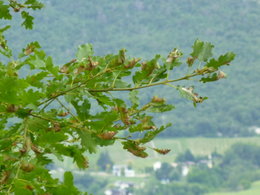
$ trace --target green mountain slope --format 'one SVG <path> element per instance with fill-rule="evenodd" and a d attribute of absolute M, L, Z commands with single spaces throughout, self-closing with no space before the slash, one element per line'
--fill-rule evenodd
<path fill-rule="evenodd" d="M 249 135 L 253 133 L 247 130 L 252 126 L 260 126 L 259 112 L 260 108 L 259 87 L 260 61 L 259 56 L 260 52 L 260 2 L 256 0 L 221 0 L 217 1 L 195 0 L 187 0 L 177 1 L 163 0 L 159 1 L 153 0 L 115 0 L 111 1 L 101 0 L 97 1 L 91 0 L 82 0 L 74 1 L 70 0 L 56 1 L 48 0 L 46 4 L 46 9 L 37 15 L 35 30 L 31 32 L 26 32 L 22 29 L 10 32 L 7 36 L 10 42 L 17 50 L 25 45 L 29 41 L 39 40 L 43 47 L 49 54 L 57 56 L 56 62 L 61 64 L 73 58 L 77 45 L 88 42 L 93 43 L 97 55 L 115 52 L 121 48 L 127 48 L 129 54 L 146 58 L 158 53 L 166 55 L 171 49 L 176 47 L 181 49 L 188 55 L 191 51 L 190 47 L 197 38 L 206 41 L 211 41 L 216 46 L 215 50 L 216 54 L 228 51 L 233 51 L 238 55 L 232 67 L 227 67 L 224 71 L 228 73 L 229 78 L 213 84 L 208 87 L 197 89 L 203 95 L 208 95 L 209 99 L 195 110 L 191 103 L 181 99 L 173 91 L 166 87 L 155 88 L 141 93 L 144 101 L 154 95 L 166 96 L 169 102 L 176 104 L 177 109 L 158 118 L 158 122 L 173 121 L 173 126 L 162 135 L 167 136 L 193 136 L 197 135 L 210 136 L 222 135 L 226 136 Z"/>

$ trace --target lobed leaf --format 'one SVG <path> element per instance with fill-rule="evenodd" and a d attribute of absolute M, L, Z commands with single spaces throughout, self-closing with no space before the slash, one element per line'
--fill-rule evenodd
<path fill-rule="evenodd" d="M 220 56 L 216 61 L 216 59 L 212 59 L 204 66 L 209 67 L 211 67 L 216 69 L 217 71 L 218 69 L 218 68 L 224 65 L 229 65 L 230 62 L 234 60 L 235 56 L 236 55 L 232 52 L 228 52 L 225 54 Z"/>
<path fill-rule="evenodd" d="M 24 11 L 21 13 L 21 15 L 24 20 L 24 23 L 23 21 L 22 26 L 26 27 L 24 28 L 27 29 L 32 29 L 33 27 L 34 22 L 33 24 L 34 17 L 31 16 L 28 12 Z"/>
<path fill-rule="evenodd" d="M 76 56 L 79 61 L 84 59 L 88 59 L 87 58 L 92 56 L 94 54 L 92 45 L 90 44 L 83 44 L 78 47 L 78 52 L 77 50 Z"/>
<path fill-rule="evenodd" d="M 0 1 L 0 19 L 4 19 L 11 20 L 12 19 L 12 15 L 10 13 L 9 6 L 8 5 L 4 5 L 2 1 Z"/>
<path fill-rule="evenodd" d="M 198 40 L 197 39 L 194 43 L 193 48 L 193 53 L 192 51 L 191 55 L 193 58 L 197 58 L 198 60 L 206 62 L 210 57 L 212 57 L 213 53 L 212 55 L 212 50 L 214 46 L 210 43 L 209 42 L 205 42 Z"/>

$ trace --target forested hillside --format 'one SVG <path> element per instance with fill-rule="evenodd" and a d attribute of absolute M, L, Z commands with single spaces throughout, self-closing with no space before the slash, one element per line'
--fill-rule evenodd
<path fill-rule="evenodd" d="M 152 90 L 143 90 L 141 96 L 145 99 L 155 95 L 167 97 L 169 102 L 174 104 L 178 109 L 174 110 L 166 115 L 162 115 L 157 122 L 172 122 L 173 126 L 164 132 L 163 136 L 221 136 L 247 136 L 253 134 L 248 128 L 254 126 L 260 126 L 260 96 L 259 87 L 260 81 L 259 77 L 260 71 L 260 33 L 259 29 L 260 23 L 260 1 L 254 0 L 220 0 L 216 1 L 198 0 L 185 0 L 177 1 L 163 0 L 159 1 L 153 0 L 115 0 L 111 1 L 101 0 L 97 1 L 91 0 L 65 0 L 61 1 L 50 0 L 45 2 L 46 8 L 36 18 L 36 25 L 34 30 L 21 37 L 22 29 L 9 32 L 7 36 L 12 46 L 21 49 L 29 41 L 38 40 L 47 52 L 58 57 L 55 61 L 60 65 L 72 59 L 78 45 L 87 42 L 93 44 L 97 55 L 115 52 L 125 47 L 130 55 L 136 55 L 144 58 L 149 57 L 157 53 L 167 55 L 170 50 L 176 47 L 181 49 L 186 53 L 190 53 L 193 42 L 198 38 L 204 41 L 210 41 L 216 46 L 215 50 L 217 54 L 221 52 L 232 51 L 237 54 L 233 67 L 227 67 L 223 70 L 228 74 L 228 78 L 203 88 L 197 89 L 201 95 L 208 94 L 209 99 L 204 104 L 199 106 L 195 109 L 190 102 L 180 99 L 175 94 L 173 89 L 159 87 Z"/>

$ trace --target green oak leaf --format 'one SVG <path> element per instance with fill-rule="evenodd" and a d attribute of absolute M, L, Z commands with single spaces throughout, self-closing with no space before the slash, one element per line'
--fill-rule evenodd
<path fill-rule="evenodd" d="M 2 33 L 7 30 L 12 26 L 10 25 L 8 25 L 2 28 L 0 28 L 0 33 Z M 1 12 L 0 11 L 0 13 L 1 13 Z"/>
<path fill-rule="evenodd" d="M 218 77 L 217 73 L 215 73 L 211 74 L 211 75 L 207 77 L 203 77 L 199 80 L 202 81 L 203 83 L 210 82 L 211 82 L 219 80 Z"/>
<path fill-rule="evenodd" d="M 161 126 L 159 129 L 153 130 L 146 132 L 143 138 L 139 140 L 139 142 L 145 144 L 143 143 L 147 143 L 153 140 L 157 135 L 170 126 L 171 126 L 171 123 L 169 123 L 165 126 Z"/>
<path fill-rule="evenodd" d="M 73 187 L 73 176 L 71 172 L 67 171 L 64 173 L 64 179 L 63 183 L 68 187 Z"/>
<path fill-rule="evenodd" d="M 8 5 L 4 5 L 2 1 L 0 1 L 0 19 L 6 19 L 11 20 L 12 19 L 12 15 L 10 14 L 9 7 Z"/>
<path fill-rule="evenodd" d="M 36 0 L 28 0 L 23 4 L 29 5 L 29 8 L 32 8 L 33 10 L 40 9 L 44 7 L 44 4 L 43 4 Z"/>
<path fill-rule="evenodd" d="M 31 195 L 32 193 L 32 192 L 29 188 L 28 190 L 28 186 L 31 186 L 31 182 L 26 180 L 23 180 L 15 179 L 13 183 L 14 183 L 14 194 L 15 194 Z"/>
<path fill-rule="evenodd" d="M 76 110 L 78 116 L 81 120 L 85 120 L 89 119 L 90 114 L 89 111 L 90 113 L 91 104 L 88 99 L 85 99 L 82 104 L 78 104 L 78 102 L 74 100 L 75 101 L 71 101 L 71 103 L 74 107 Z"/>
<path fill-rule="evenodd" d="M 78 52 L 77 50 L 76 56 L 78 60 L 86 59 L 94 54 L 93 50 L 93 46 L 90 44 L 83 44 L 78 47 Z"/>
<path fill-rule="evenodd" d="M 209 67 L 213 67 L 214 69 L 218 70 L 218 68 L 224 65 L 229 65 L 230 62 L 234 60 L 235 56 L 236 55 L 232 52 L 228 52 L 225 54 L 220 56 L 217 60 L 215 59 L 211 59 L 205 66 Z"/>
<path fill-rule="evenodd" d="M 153 103 L 152 102 L 151 107 L 148 108 L 147 111 L 157 113 L 165 112 L 173 110 L 175 107 L 175 106 L 168 104 L 157 104 Z"/>
<path fill-rule="evenodd" d="M 64 194 L 79 195 L 81 194 L 78 190 L 74 185 L 74 181 L 72 173 L 68 171 L 67 170 L 64 174 L 63 182 L 62 184 L 57 186 L 54 188 L 53 189 L 53 194 Z"/>
<path fill-rule="evenodd" d="M 204 61 L 205 62 L 211 57 L 212 57 L 213 53 L 212 55 L 212 50 L 214 46 L 213 44 L 212 46 L 212 44 L 208 42 L 204 42 L 199 40 L 197 40 L 194 42 L 193 49 L 193 53 L 192 51 L 191 56 L 200 60 L 200 61 Z"/>
<path fill-rule="evenodd" d="M 95 153 L 96 151 L 96 147 L 97 143 L 94 140 L 92 136 L 89 132 L 82 130 L 78 130 L 78 133 L 81 139 L 81 143 L 82 147 L 83 147 L 90 153 Z"/>
<path fill-rule="evenodd" d="M 137 108 L 140 103 L 138 96 L 139 92 L 140 91 L 134 90 L 130 92 L 129 93 L 129 98 L 132 104 L 133 109 L 134 108 Z"/>
<path fill-rule="evenodd" d="M 21 13 L 21 15 L 24 20 L 23 24 L 22 22 L 22 26 L 23 26 L 27 29 L 32 29 L 33 27 L 33 21 L 34 19 L 28 12 L 24 11 Z"/>
<path fill-rule="evenodd" d="M 28 85 L 28 83 L 21 79 L 17 79 L 10 77 L 4 77 L 0 78 L 0 102 L 4 102 L 12 104 L 18 104 L 21 100 L 19 96 L 19 94 L 24 92 L 24 90 Z"/>

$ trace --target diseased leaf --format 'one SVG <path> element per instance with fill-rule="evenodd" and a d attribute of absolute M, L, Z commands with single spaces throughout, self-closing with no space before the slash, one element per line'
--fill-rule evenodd
<path fill-rule="evenodd" d="M 160 55 L 156 55 L 153 59 L 147 62 L 143 62 L 142 64 L 141 71 L 136 71 L 134 75 L 133 76 L 133 82 L 136 84 L 147 83 L 152 79 L 154 75 L 153 74 L 155 70 L 159 68 L 158 65 L 158 60 L 159 60 L 161 56 Z"/>
<path fill-rule="evenodd" d="M 174 48 L 169 54 L 166 60 L 166 64 L 165 65 L 167 69 L 168 70 L 172 70 L 173 68 L 181 65 L 181 61 L 180 63 L 179 58 L 181 58 L 183 55 L 183 53 L 176 48 Z"/>
<path fill-rule="evenodd" d="M 151 141 L 160 133 L 168 127 L 172 125 L 170 123 L 165 126 L 161 126 L 159 129 L 153 130 L 146 132 L 143 138 L 139 140 L 139 142 L 145 144 L 143 143 L 147 143 Z"/>
<path fill-rule="evenodd" d="M 175 89 L 177 89 L 182 97 L 187 99 L 193 101 L 194 107 L 195 105 L 195 108 L 197 103 L 201 103 L 208 98 L 206 97 L 197 96 L 199 95 L 198 94 L 194 92 L 194 88 L 192 87 L 187 88 L 179 86 Z"/>
<path fill-rule="evenodd" d="M 23 52 L 18 56 L 21 58 L 25 56 L 27 56 L 34 52 L 36 50 L 42 47 L 40 45 L 36 40 L 36 42 L 32 42 L 27 45 L 26 48 L 23 49 Z"/>
<path fill-rule="evenodd" d="M 140 157 L 145 158 L 149 155 L 145 152 L 146 148 L 144 147 L 138 146 L 140 145 L 136 142 L 128 140 L 129 141 L 123 142 L 122 141 L 123 147 L 123 148 L 130 152 L 134 155 Z"/>
<path fill-rule="evenodd" d="M 167 154 L 172 150 L 168 149 L 163 149 L 153 148 L 153 150 L 160 154 L 165 155 Z"/>

